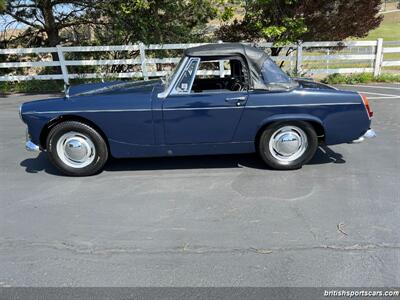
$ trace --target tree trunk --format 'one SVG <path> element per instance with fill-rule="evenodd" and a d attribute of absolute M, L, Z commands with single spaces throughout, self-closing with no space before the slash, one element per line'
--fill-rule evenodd
<path fill-rule="evenodd" d="M 54 47 L 59 44 L 60 41 L 59 32 L 54 16 L 53 11 L 53 7 L 51 1 L 52 0 L 41 0 L 38 2 L 38 6 L 43 16 L 44 22 L 44 29 L 47 35 L 47 46 L 52 47 Z M 53 61 L 58 61 L 58 54 L 53 52 L 52 55 Z"/>

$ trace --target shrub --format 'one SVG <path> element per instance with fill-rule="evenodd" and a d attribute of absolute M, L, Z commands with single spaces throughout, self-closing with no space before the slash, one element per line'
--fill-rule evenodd
<path fill-rule="evenodd" d="M 0 82 L 0 93 L 34 93 L 55 92 L 61 92 L 63 89 L 63 81 L 54 81 L 28 80 L 29 81 L 11 82 Z"/>
<path fill-rule="evenodd" d="M 63 92 L 64 88 L 64 82 L 61 80 L 29 80 L 25 81 L 5 82 L 0 82 L 0 94 L 11 93 L 56 93 Z M 76 85 L 80 84 L 89 83 L 101 82 L 101 79 L 88 79 L 79 78 L 71 80 L 71 85 Z M 105 79 L 107 81 L 117 80 L 115 78 L 110 77 Z"/>
<path fill-rule="evenodd" d="M 353 74 L 345 75 L 336 73 L 328 76 L 321 81 L 328 84 L 356 84 L 360 83 L 379 82 L 400 82 L 400 74 L 394 74 L 388 73 L 382 74 L 376 77 L 374 77 L 372 73 L 365 73 Z"/>

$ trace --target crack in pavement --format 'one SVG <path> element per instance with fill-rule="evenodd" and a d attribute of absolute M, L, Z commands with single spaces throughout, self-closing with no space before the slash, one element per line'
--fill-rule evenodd
<path fill-rule="evenodd" d="M 213 254 L 236 253 L 243 254 L 250 253 L 263 255 L 282 252 L 316 250 L 345 251 L 345 252 L 366 251 L 387 249 L 392 250 L 400 250 L 400 245 L 383 243 L 379 244 L 375 243 L 362 243 L 335 245 L 337 244 L 315 245 L 307 246 L 303 245 L 291 247 L 259 247 L 237 248 L 222 248 L 190 245 L 186 245 L 183 250 L 181 245 L 176 247 L 154 250 L 137 247 L 118 247 L 110 248 L 90 247 L 66 242 L 58 241 L 51 243 L 41 242 L 17 241 L 6 241 L 0 242 L 0 249 L 11 248 L 16 248 L 21 249 L 22 247 L 27 248 L 35 247 L 40 248 L 49 248 L 54 250 L 67 251 L 77 254 L 86 254 L 102 256 L 107 256 L 121 254 L 146 254 L 150 255 L 163 254 Z"/>

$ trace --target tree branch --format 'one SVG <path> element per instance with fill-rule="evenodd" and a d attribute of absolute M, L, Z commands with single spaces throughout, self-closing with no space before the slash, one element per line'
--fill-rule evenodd
<path fill-rule="evenodd" d="M 61 23 L 56 26 L 58 27 L 56 28 L 61 29 L 74 26 L 84 25 L 88 24 L 103 25 L 107 25 L 107 23 L 106 22 L 96 21 L 87 20 L 83 19 L 79 19 L 79 20 L 72 22 Z"/>
<path fill-rule="evenodd" d="M 26 25 L 39 29 L 40 27 L 36 24 L 34 22 L 30 22 L 22 18 L 15 14 L 11 11 L 7 9 L 5 12 L 7 14 L 19 22 L 20 22 Z"/>

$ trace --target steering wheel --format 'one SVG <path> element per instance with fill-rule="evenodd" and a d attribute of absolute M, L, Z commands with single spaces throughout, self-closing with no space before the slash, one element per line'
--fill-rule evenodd
<path fill-rule="evenodd" d="M 232 78 L 232 83 L 230 85 L 229 89 L 232 91 L 240 91 L 244 90 L 244 87 L 242 83 L 239 79 L 235 78 Z"/>

